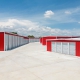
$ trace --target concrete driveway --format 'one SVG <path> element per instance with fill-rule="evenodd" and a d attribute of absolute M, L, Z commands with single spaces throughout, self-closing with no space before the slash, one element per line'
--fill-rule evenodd
<path fill-rule="evenodd" d="M 80 57 L 73 56 L 61 54 L 57 53 L 49 52 L 46 51 L 46 47 L 41 45 L 41 44 L 37 42 L 35 43 L 30 43 L 15 49 L 10 51 L 0 52 L 0 80 L 80 80 Z"/>

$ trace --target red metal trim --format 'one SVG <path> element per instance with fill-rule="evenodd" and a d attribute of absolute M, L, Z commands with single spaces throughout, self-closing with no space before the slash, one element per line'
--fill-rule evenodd
<path fill-rule="evenodd" d="M 0 32 L 0 51 L 4 51 L 4 32 Z"/>
<path fill-rule="evenodd" d="M 16 36 L 22 37 L 26 39 L 30 39 L 28 37 L 17 35 L 19 34 L 14 34 L 6 32 L 4 33 L 6 34 Z"/>
<path fill-rule="evenodd" d="M 51 46 L 51 44 L 52 46 L 51 41 L 47 41 L 47 51 L 50 51 L 51 53 L 52 49 Z"/>
<path fill-rule="evenodd" d="M 80 42 L 76 42 L 76 56 L 80 56 Z"/>
<path fill-rule="evenodd" d="M 66 38 L 64 39 L 71 38 L 79 38 L 80 36 L 45 36 L 47 37 L 43 37 L 43 41 L 42 44 L 45 45 L 46 45 L 47 39 L 57 39 L 64 38 L 62 39 Z"/>
<path fill-rule="evenodd" d="M 45 45 L 46 45 L 47 41 L 47 39 L 56 39 L 56 37 L 43 37 L 43 41 L 42 44 Z"/>
<path fill-rule="evenodd" d="M 50 40 L 48 41 L 55 42 L 80 42 L 80 40 Z"/>

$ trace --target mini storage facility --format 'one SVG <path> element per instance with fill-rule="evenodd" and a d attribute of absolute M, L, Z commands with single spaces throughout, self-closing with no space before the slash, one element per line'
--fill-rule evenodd
<path fill-rule="evenodd" d="M 61 39 L 66 38 L 64 39 L 69 38 L 76 38 L 80 36 L 45 36 L 47 37 L 43 37 L 40 39 L 40 43 L 42 43 L 42 45 L 46 45 L 48 39 Z"/>
<path fill-rule="evenodd" d="M 4 51 L 13 49 L 14 48 L 18 47 L 25 44 L 29 43 L 29 38 L 24 36 L 21 36 L 19 35 L 6 32 L 0 32 L 0 51 Z"/>
<path fill-rule="evenodd" d="M 42 37 L 40 40 L 40 42 L 43 44 L 41 45 L 46 45 L 46 40 L 49 39 L 56 39 L 56 36 L 45 36 L 47 37 Z"/>
<path fill-rule="evenodd" d="M 36 42 L 40 42 L 40 38 L 29 38 L 29 43 Z"/>
<path fill-rule="evenodd" d="M 80 56 L 80 38 L 76 38 L 78 39 L 60 39 L 48 40 L 47 43 L 47 51 L 52 51 L 53 52 L 66 54 L 78 56 Z"/>

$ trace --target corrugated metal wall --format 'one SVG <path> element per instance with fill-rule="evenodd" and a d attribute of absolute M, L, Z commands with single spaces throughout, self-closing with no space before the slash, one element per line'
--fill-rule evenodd
<path fill-rule="evenodd" d="M 65 54 L 76 55 L 76 43 L 74 42 L 52 42 L 52 52 L 62 53 Z"/>
<path fill-rule="evenodd" d="M 40 39 L 38 38 L 29 38 L 29 43 L 34 42 L 40 42 Z"/>
<path fill-rule="evenodd" d="M 11 50 L 12 49 L 23 45 L 29 43 L 29 39 L 27 38 L 25 38 L 21 36 L 8 34 L 5 34 L 5 41 L 4 42 L 5 46 L 5 50 Z"/>
<path fill-rule="evenodd" d="M 38 38 L 31 38 L 29 39 L 28 37 L 22 36 L 19 35 L 6 32 L 0 32 L 0 38 L 1 36 L 0 42 L 1 46 L 0 44 L 0 51 L 3 51 L 10 50 L 23 45 L 28 43 L 35 42 L 39 42 L 41 40 Z"/>

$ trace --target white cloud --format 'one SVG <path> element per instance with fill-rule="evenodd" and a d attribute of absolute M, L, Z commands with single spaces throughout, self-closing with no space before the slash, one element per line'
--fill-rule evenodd
<path fill-rule="evenodd" d="M 45 12 L 44 17 L 47 18 L 51 18 L 52 15 L 53 17 L 54 13 L 54 12 L 50 10 L 49 10 Z"/>
<path fill-rule="evenodd" d="M 76 15 L 77 17 L 76 13 L 77 15 L 76 9 L 66 9 L 68 10 L 62 9 L 64 10 L 57 10 L 55 11 L 55 15 L 53 14 L 55 16 L 50 15 L 52 16 L 48 16 L 47 12 L 46 14 L 47 10 L 44 15 L 46 19 L 47 18 L 51 18 L 47 20 L 46 21 L 44 18 L 43 22 L 45 20 L 46 25 L 47 24 L 53 24 L 66 23 L 76 22 L 77 20 Z M 74 12 L 73 13 L 73 11 L 74 11 Z"/>
<path fill-rule="evenodd" d="M 80 22 L 78 22 L 79 23 L 80 25 Z"/>
<path fill-rule="evenodd" d="M 65 14 L 71 14 L 71 12 L 69 11 L 65 11 Z"/>
<path fill-rule="evenodd" d="M 80 35 L 80 32 L 79 34 L 80 30 L 72 29 L 74 30 L 65 30 L 57 29 L 45 26 L 42 26 L 38 23 L 27 20 L 23 20 L 13 19 L 9 19 L 9 20 L 1 22 L 0 23 L 0 31 L 14 32 L 18 32 L 18 34 L 25 35 L 27 36 L 28 35 L 43 36 L 52 35 Z"/>
<path fill-rule="evenodd" d="M 67 23 L 78 22 L 79 18 L 78 16 L 80 15 L 80 7 L 76 8 L 71 8 L 67 9 L 57 10 L 55 11 L 55 15 L 54 16 L 50 16 L 50 18 L 51 19 L 46 20 L 45 23 L 48 24 L 54 24 L 63 23 Z M 44 15 L 45 15 L 46 18 L 49 18 L 46 14 L 47 10 Z"/>

